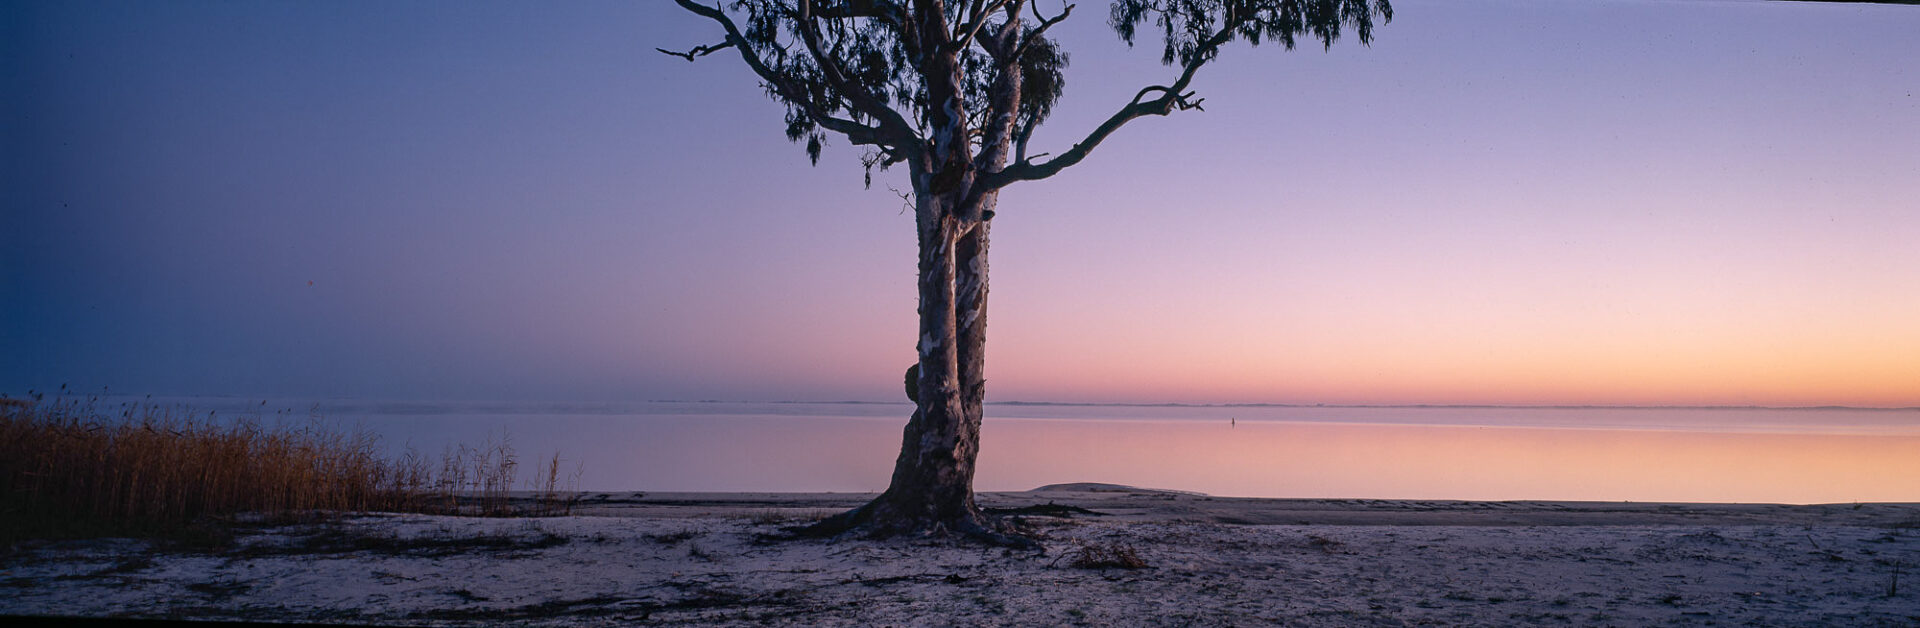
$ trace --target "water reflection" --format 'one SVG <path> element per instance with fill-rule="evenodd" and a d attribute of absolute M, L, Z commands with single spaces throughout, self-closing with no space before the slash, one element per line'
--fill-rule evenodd
<path fill-rule="evenodd" d="M 989 418 L 976 482 L 979 490 L 1023 490 L 1052 482 L 1099 481 L 1239 496 L 1437 499 L 1514 499 L 1779 502 L 1920 501 L 1920 434 L 1877 435 L 1611 428 L 1601 429 L 1250 420 L 1060 419 Z M 508 433 L 524 464 L 556 450 L 583 469 L 581 488 L 591 490 L 728 491 L 875 491 L 884 488 L 900 439 L 903 418 L 709 413 L 705 414 L 504 414 L 465 416 L 451 414 L 359 415 L 349 421 L 379 433 L 392 448 L 410 445 L 432 455 L 450 442 L 476 444 Z"/>
<path fill-rule="evenodd" d="M 1513 499 L 1763 502 L 1920 501 L 1920 436 L 1881 436 L 1404 425 L 1355 425 L 1273 422 L 1216 423 L 1121 421 L 1090 425 L 1077 421 L 1001 420 L 987 429 L 978 480 L 982 489 L 1021 488 L 1057 481 L 1101 481 L 1242 496 L 1508 500 Z"/>

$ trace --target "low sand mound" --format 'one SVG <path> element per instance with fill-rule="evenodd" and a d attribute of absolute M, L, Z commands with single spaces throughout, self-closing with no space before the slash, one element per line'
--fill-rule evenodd
<path fill-rule="evenodd" d="M 1120 493 L 1153 494 L 1170 494 L 1200 496 L 1205 496 L 1204 493 L 1166 489 L 1143 488 L 1116 484 L 1088 482 L 1051 484 L 1032 489 L 1025 492 L 1032 493 L 1065 492 Z"/>

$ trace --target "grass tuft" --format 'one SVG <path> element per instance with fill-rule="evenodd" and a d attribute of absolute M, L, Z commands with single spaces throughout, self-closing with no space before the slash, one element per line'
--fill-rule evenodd
<path fill-rule="evenodd" d="M 1140 569 L 1150 566 L 1145 560 L 1139 557 L 1135 549 L 1131 545 L 1116 542 L 1112 543 L 1092 543 L 1081 546 L 1065 556 L 1070 567 L 1085 569 L 1105 569 L 1109 568 Z"/>
<path fill-rule="evenodd" d="M 778 508 L 768 508 L 751 513 L 748 517 L 753 523 L 761 525 L 768 525 L 790 523 L 811 523 L 823 520 L 837 513 L 830 510 Z"/>

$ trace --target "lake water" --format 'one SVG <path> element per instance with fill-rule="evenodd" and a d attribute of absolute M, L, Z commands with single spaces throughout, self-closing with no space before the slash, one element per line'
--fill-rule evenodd
<path fill-rule="evenodd" d="M 1051 483 L 1091 481 L 1186 490 L 1231 496 L 1502 500 L 1511 499 L 1824 503 L 1860 501 L 1920 501 L 1920 410 L 1634 408 L 1147 406 L 989 404 L 975 488 L 984 491 L 1023 490 Z M 577 465 L 581 490 L 866 492 L 884 489 L 911 406 L 905 404 L 673 402 L 603 404 L 321 401 L 272 401 L 196 398 L 159 401 L 227 415 L 259 414 L 267 422 L 320 420 L 337 428 L 371 430 L 395 453 L 408 446 L 435 457 L 449 444 L 510 440 L 525 466 L 558 452 L 569 469 Z"/>

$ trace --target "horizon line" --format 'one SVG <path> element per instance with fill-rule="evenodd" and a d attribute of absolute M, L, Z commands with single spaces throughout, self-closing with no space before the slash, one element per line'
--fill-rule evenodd
<path fill-rule="evenodd" d="M 1005 400 L 1001 401 L 984 401 L 984 405 L 1035 407 L 1129 407 L 1152 408 L 1319 408 L 1350 409 L 1546 409 L 1567 410 L 1600 409 L 1770 410 L 1920 411 L 1920 405 L 1900 406 L 1859 406 L 1839 404 L 1795 405 L 1724 404 L 1472 403 L 1378 403 L 1240 402 L 1147 402 Z M 665 398 L 630 400 L 402 398 L 235 394 L 124 393 L 105 391 L 81 394 L 72 389 L 53 396 L 41 391 L 42 396 L 79 398 L 92 397 L 162 397 L 270 400 L 276 397 L 289 400 L 424 403 L 540 403 L 563 404 L 674 403 L 755 403 L 801 405 L 913 405 L 910 401 L 843 400 L 813 400 L 679 399 Z M 33 399 L 32 393 L 18 398 L 0 392 L 0 398 Z"/>
<path fill-rule="evenodd" d="M 1220 402 L 1216 403 L 1174 402 L 1088 402 L 1008 400 L 1004 401 L 985 401 L 983 405 L 1085 407 L 1174 407 L 1197 408 L 1303 408 L 1402 409 L 1684 409 L 1707 410 L 1841 410 L 1920 411 L 1920 406 L 1853 406 L 1833 404 L 1794 406 L 1715 404 L 1530 404 L 1471 403 L 1461 404 L 1425 403 L 1374 404 L 1348 403 Z M 750 403 L 840 405 L 912 405 L 912 402 L 840 400 L 834 401 L 779 400 L 771 401 L 750 401 L 710 399 L 696 400 L 656 399 L 648 402 L 661 403 Z"/>

